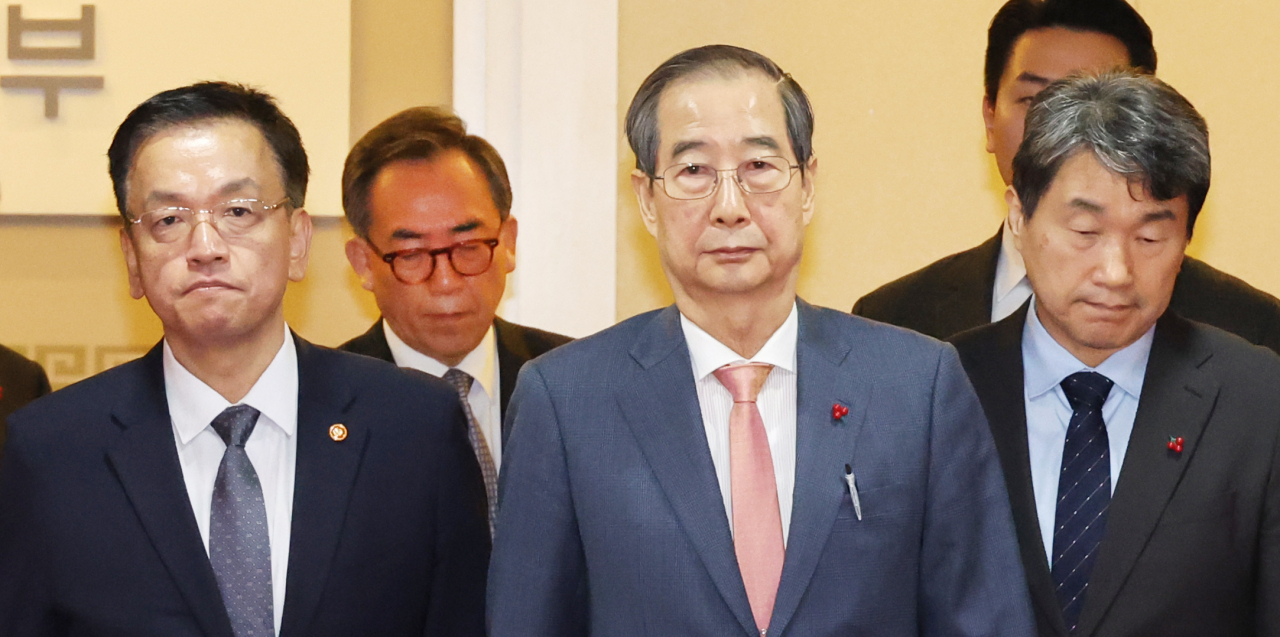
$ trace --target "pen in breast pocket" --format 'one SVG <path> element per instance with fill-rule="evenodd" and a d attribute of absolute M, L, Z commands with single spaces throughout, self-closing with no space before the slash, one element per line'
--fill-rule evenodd
<path fill-rule="evenodd" d="M 846 464 L 844 477 L 847 484 L 856 516 L 859 521 L 862 519 L 862 514 L 859 495 L 856 484 L 856 480 L 850 464 Z"/>

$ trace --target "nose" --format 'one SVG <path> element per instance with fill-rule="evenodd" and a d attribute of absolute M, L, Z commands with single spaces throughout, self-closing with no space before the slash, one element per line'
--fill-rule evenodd
<path fill-rule="evenodd" d="M 192 220 L 193 225 L 189 239 L 188 258 L 194 263 L 211 263 L 225 260 L 228 255 L 228 246 L 225 240 L 213 224 L 212 217 L 208 215 L 199 215 Z"/>
<path fill-rule="evenodd" d="M 1133 267 L 1132 252 L 1128 244 L 1121 240 L 1116 240 L 1105 243 L 1102 252 L 1102 259 L 1097 270 L 1097 279 L 1100 284 L 1112 288 L 1121 288 L 1131 285 L 1133 281 Z"/>
<path fill-rule="evenodd" d="M 717 186 L 718 191 L 713 194 L 714 202 L 711 212 L 713 224 L 723 226 L 731 229 L 750 224 L 750 212 L 747 208 L 743 190 L 734 173 L 722 174 Z"/>
<path fill-rule="evenodd" d="M 460 287 L 463 278 L 453 267 L 448 254 L 443 252 L 433 255 L 433 271 L 425 282 L 434 292 L 447 292 Z"/>

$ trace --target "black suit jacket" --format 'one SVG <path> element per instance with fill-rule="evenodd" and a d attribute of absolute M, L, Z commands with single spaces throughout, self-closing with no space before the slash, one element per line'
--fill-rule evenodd
<path fill-rule="evenodd" d="M 1280 635 L 1280 357 L 1220 330 L 1167 313 L 1158 321 L 1133 429 L 1110 507 L 1104 534 L 1075 636 L 1151 636 Z M 1030 472 L 1022 362 L 1022 333 L 1027 306 L 1002 321 L 952 338 L 986 412 L 1005 476 L 1040 636 L 1067 637 L 1038 524 Z M 1178 454 L 1166 448 L 1170 436 L 1184 437 L 1184 450 Z"/>
<path fill-rule="evenodd" d="M 947 257 L 883 286 L 861 298 L 852 309 L 853 314 L 904 327 L 942 339 L 990 322 L 994 281 L 1002 235 L 998 234 L 974 248 Z M 1251 342 L 1280 352 L 1280 300 L 1240 280 L 1188 255 L 1177 278 L 1169 309 L 1188 319 L 1209 324 L 1237 335 Z"/>
<path fill-rule="evenodd" d="M 40 365 L 23 357 L 16 352 L 4 346 L 0 346 L 0 455 L 2 455 L 7 433 L 6 421 L 9 415 L 26 404 L 50 392 L 50 386 L 46 373 Z"/>
<path fill-rule="evenodd" d="M 299 379 L 296 472 L 282 636 L 483 635 L 483 599 L 489 549 L 481 474 L 466 440 L 465 418 L 454 391 L 444 383 L 370 359 L 318 347 L 297 340 Z M 0 467 L 0 635 L 99 635 L 232 637 L 232 631 L 185 488 L 164 390 L 161 347 L 147 355 L 69 387 L 16 413 L 11 419 L 10 445 Z M 342 422 L 349 433 L 341 442 L 331 439 L 329 428 Z"/>
<path fill-rule="evenodd" d="M 500 408 L 503 415 L 502 442 L 505 448 L 510 432 L 510 424 L 506 416 L 510 399 L 515 387 L 519 372 L 526 362 L 574 339 L 566 336 L 511 323 L 495 316 L 494 321 L 497 353 L 499 365 Z M 374 357 L 394 363 L 394 359 L 386 339 L 381 318 L 365 333 L 339 346 L 341 350 Z"/>

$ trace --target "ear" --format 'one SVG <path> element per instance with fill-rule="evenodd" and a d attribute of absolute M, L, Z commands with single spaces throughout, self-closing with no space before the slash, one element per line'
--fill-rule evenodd
<path fill-rule="evenodd" d="M 993 134 L 995 125 L 995 104 L 991 102 L 988 98 L 984 96 L 982 104 L 982 110 L 984 122 L 986 139 L 986 151 L 989 153 L 995 153 L 995 143 Z"/>
<path fill-rule="evenodd" d="M 632 186 L 638 201 L 642 220 L 650 234 L 656 238 L 658 223 L 654 199 L 655 197 L 653 180 L 640 169 L 632 170 L 631 177 Z"/>
<path fill-rule="evenodd" d="M 146 295 L 142 283 L 136 246 L 129 232 L 128 223 L 119 232 L 121 249 L 126 262 L 131 297 L 135 299 L 141 299 Z"/>
<path fill-rule="evenodd" d="M 369 260 L 370 248 L 366 241 L 359 237 L 354 237 L 345 243 L 345 252 L 348 260 L 356 274 L 361 280 L 361 287 L 372 292 L 373 287 L 372 276 Z"/>
<path fill-rule="evenodd" d="M 805 165 L 805 169 L 802 177 L 803 203 L 802 201 L 803 221 L 806 227 L 810 222 L 814 212 L 815 182 L 818 164 L 816 155 L 811 155 Z"/>
<path fill-rule="evenodd" d="M 1005 195 L 1005 199 L 1009 209 L 1008 222 L 1013 239 L 1015 248 L 1020 252 L 1022 251 L 1023 239 L 1025 227 L 1027 220 L 1024 214 L 1022 203 L 1013 187 L 1009 186 L 1006 190 Z"/>
<path fill-rule="evenodd" d="M 290 220 L 290 238 L 289 242 L 290 256 L 289 279 L 294 282 L 303 280 L 307 266 L 312 233 L 312 221 L 305 209 L 300 208 L 293 211 Z"/>
<path fill-rule="evenodd" d="M 515 269 L 516 263 L 516 243 L 518 235 L 518 224 L 517 219 L 513 216 L 509 216 L 502 226 L 500 234 L 501 243 L 499 247 L 506 250 L 507 254 L 507 272 L 509 273 Z"/>

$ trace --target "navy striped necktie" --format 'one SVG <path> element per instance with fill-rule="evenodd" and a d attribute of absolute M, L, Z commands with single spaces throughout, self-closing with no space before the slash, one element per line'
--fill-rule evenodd
<path fill-rule="evenodd" d="M 1052 574 L 1056 587 L 1056 592 L 1068 630 L 1075 630 L 1084 603 L 1099 544 L 1104 534 L 1111 491 L 1109 440 L 1101 412 L 1113 382 L 1097 372 L 1077 372 L 1062 381 L 1061 386 L 1073 410 L 1066 435 L 1059 480 L 1054 532 Z"/>

